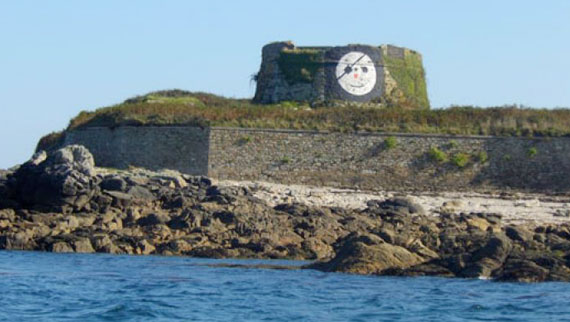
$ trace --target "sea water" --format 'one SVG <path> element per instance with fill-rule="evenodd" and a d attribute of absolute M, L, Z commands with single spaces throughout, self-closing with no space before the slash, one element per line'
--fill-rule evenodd
<path fill-rule="evenodd" d="M 286 261 L 223 260 L 152 256 L 124 256 L 97 254 L 65 254 L 0 251 L 0 320 L 112 321 L 181 320 L 227 321 L 448 321 L 476 320 L 493 321 L 532 321 L 570 320 L 570 283 L 541 283 L 535 284 L 507 283 L 470 279 L 376 277 L 322 272 L 311 270 L 283 270 L 252 268 L 233 268 L 216 266 L 222 264 L 241 264 L 302 265 L 302 262 Z"/>

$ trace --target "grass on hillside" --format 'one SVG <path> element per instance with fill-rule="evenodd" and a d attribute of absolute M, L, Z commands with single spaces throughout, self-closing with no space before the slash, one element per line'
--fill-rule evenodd
<path fill-rule="evenodd" d="M 529 137 L 552 136 L 570 136 L 570 109 L 535 109 L 512 106 L 483 108 L 466 106 L 432 110 L 404 110 L 392 107 L 388 108 L 359 107 L 353 106 L 320 106 L 311 108 L 307 104 L 291 102 L 269 105 L 252 104 L 248 99 L 230 99 L 206 93 L 171 90 L 155 92 L 129 99 L 120 104 L 95 110 L 90 112 L 84 111 L 71 120 L 67 130 L 98 126 L 115 127 L 123 125 L 141 126 L 150 125 L 183 125 L 320 130 L 347 132 L 361 131 L 466 135 L 525 136 Z M 48 148 L 61 140 L 61 133 L 52 133 L 41 139 L 38 147 Z"/>
<path fill-rule="evenodd" d="M 351 106 L 337 107 L 320 106 L 312 108 L 305 104 L 293 102 L 284 102 L 280 104 L 266 105 L 253 104 L 247 99 L 230 99 L 206 93 L 195 93 L 178 90 L 171 90 L 152 93 L 127 100 L 123 103 L 89 112 L 84 111 L 70 121 L 68 129 L 97 126 L 141 125 L 187 125 L 301 129 L 339 131 L 345 132 L 352 131 L 459 134 L 470 135 L 528 136 L 570 136 L 570 109 L 536 109 L 511 106 L 483 108 L 465 106 L 431 110 L 403 110 L 396 108 L 367 108 Z"/>

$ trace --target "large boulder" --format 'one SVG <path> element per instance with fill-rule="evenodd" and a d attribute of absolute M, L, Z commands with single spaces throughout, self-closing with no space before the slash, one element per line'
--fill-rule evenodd
<path fill-rule="evenodd" d="M 397 198 L 382 200 L 370 200 L 367 202 L 368 210 L 372 212 L 383 213 L 387 212 L 407 215 L 410 214 L 416 214 L 421 215 L 425 214 L 425 210 L 423 208 L 420 204 L 414 202 L 411 198 L 405 197 L 397 197 Z"/>
<path fill-rule="evenodd" d="M 10 182 L 14 198 L 21 202 L 24 207 L 34 208 L 48 211 L 67 212 L 80 210 L 86 206 L 98 190 L 97 180 L 93 156 L 85 147 L 77 145 L 71 145 L 58 150 L 48 155 L 43 151 L 36 153 L 31 160 L 22 165 L 12 176 Z"/>
<path fill-rule="evenodd" d="M 405 248 L 384 242 L 381 238 L 373 234 L 361 233 L 353 233 L 335 247 L 337 250 L 336 256 L 327 262 L 318 262 L 308 266 L 310 268 L 330 272 L 341 272 L 361 274 L 381 274 L 385 271 L 390 270 L 407 268 L 422 263 L 425 259 L 416 254 L 411 252 Z"/>
<path fill-rule="evenodd" d="M 486 245 L 472 254 L 471 262 L 459 274 L 461 277 L 474 277 L 487 278 L 491 277 L 502 267 L 510 252 L 512 247 L 512 242 L 503 234 L 494 234 L 489 239 Z"/>

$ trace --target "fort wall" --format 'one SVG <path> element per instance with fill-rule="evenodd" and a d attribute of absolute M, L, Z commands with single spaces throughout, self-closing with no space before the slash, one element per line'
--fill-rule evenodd
<path fill-rule="evenodd" d="M 97 166 L 123 168 L 135 166 L 153 169 L 169 168 L 196 175 L 207 175 L 216 179 L 243 180 L 257 180 L 281 183 L 401 191 L 420 190 L 425 191 L 506 190 L 543 191 L 570 191 L 570 138 L 533 138 L 360 133 L 332 133 L 326 132 L 266 129 L 177 127 L 156 127 L 87 128 L 66 133 L 65 144 L 82 144 L 92 152 Z"/>
<path fill-rule="evenodd" d="M 208 163 L 209 128 L 165 126 L 161 127 L 126 127 L 113 128 L 101 127 L 95 127 L 65 132 L 64 145 L 80 144 L 88 148 L 93 155 L 97 166 L 125 169 L 131 166 L 142 167 L 154 170 L 166 168 L 173 169 L 190 174 L 199 175 L 207 173 Z"/>

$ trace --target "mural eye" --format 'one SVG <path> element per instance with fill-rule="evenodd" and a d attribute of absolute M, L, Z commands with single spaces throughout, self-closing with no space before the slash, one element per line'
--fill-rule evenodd
<path fill-rule="evenodd" d="M 349 66 L 347 66 L 344 70 L 345 74 L 346 72 L 347 74 L 352 72 L 352 68 Z"/>
<path fill-rule="evenodd" d="M 363 73 L 367 73 L 368 72 L 368 68 L 366 67 L 362 67 L 362 71 Z"/>

